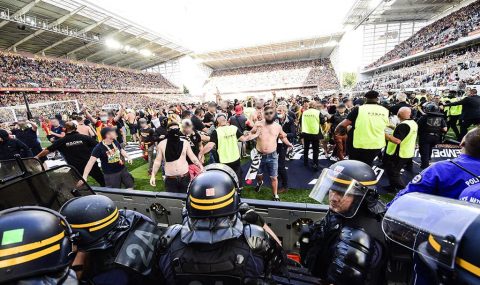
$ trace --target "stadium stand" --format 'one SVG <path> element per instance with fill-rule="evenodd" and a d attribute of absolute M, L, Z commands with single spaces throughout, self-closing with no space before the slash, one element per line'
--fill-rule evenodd
<path fill-rule="evenodd" d="M 464 90 L 465 85 L 480 85 L 480 46 L 464 48 L 450 52 L 446 54 L 440 54 L 419 60 L 406 63 L 396 67 L 377 70 L 374 74 L 371 79 L 360 81 L 354 89 L 358 91 L 370 89 L 392 89 L 415 88 L 438 87 L 457 87 Z"/>
<path fill-rule="evenodd" d="M 480 32 L 480 1 L 477 1 L 456 11 L 442 18 L 423 28 L 408 39 L 399 44 L 392 50 L 387 53 L 371 64 L 366 67 L 368 68 L 377 67 L 395 60 L 425 51 L 433 50 L 454 42 L 463 37 L 476 34 Z"/>
<path fill-rule="evenodd" d="M 103 66 L 91 64 L 84 62 L 78 62 L 33 56 L 26 56 L 18 54 L 1 52 L 0 55 L 0 84 L 5 90 L 10 87 L 17 88 L 63 88 L 67 89 L 128 90 L 142 89 L 143 90 L 167 90 L 178 89 L 159 73 L 152 73 L 140 72 L 136 70 L 122 69 L 111 66 Z"/>
<path fill-rule="evenodd" d="M 319 59 L 313 60 L 277 63 L 213 71 L 210 77 L 205 84 L 204 88 L 206 92 L 215 92 L 217 88 L 224 94 L 229 93 L 267 90 L 278 89 L 296 89 L 306 87 L 312 87 L 324 90 L 337 90 L 340 86 L 334 70 L 329 59 Z M 294 92 L 299 90 L 291 90 Z"/>

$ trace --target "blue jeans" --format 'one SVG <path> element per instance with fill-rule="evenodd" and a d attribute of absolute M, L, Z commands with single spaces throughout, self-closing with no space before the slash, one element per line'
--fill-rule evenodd
<path fill-rule="evenodd" d="M 268 174 L 270 178 L 271 177 L 277 177 L 278 175 L 278 154 L 276 151 L 269 154 L 266 154 L 262 155 L 262 157 L 259 170 L 258 171 L 258 175 Z"/>

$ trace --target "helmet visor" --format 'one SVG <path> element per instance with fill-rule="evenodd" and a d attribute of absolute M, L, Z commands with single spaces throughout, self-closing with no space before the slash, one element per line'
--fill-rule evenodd
<path fill-rule="evenodd" d="M 384 233 L 388 239 L 412 251 L 420 254 L 427 262 L 431 262 L 451 268 L 454 268 L 456 261 L 456 253 L 460 242 L 466 230 L 480 215 L 480 206 L 461 201 L 420 193 L 410 193 L 400 197 L 391 204 L 382 221 L 382 228 Z"/>
<path fill-rule="evenodd" d="M 313 199 L 321 203 L 328 203 L 331 211 L 337 213 L 346 218 L 350 218 L 354 216 L 358 210 L 367 192 L 365 190 L 362 185 L 354 179 L 337 171 L 330 169 L 324 169 L 317 181 L 309 196 Z"/>

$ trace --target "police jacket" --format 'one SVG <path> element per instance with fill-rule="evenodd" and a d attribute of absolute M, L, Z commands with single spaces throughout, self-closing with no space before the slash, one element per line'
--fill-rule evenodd
<path fill-rule="evenodd" d="M 275 264 L 275 256 L 272 256 L 274 245 L 266 232 L 260 226 L 251 224 L 244 224 L 238 217 L 232 226 L 222 227 L 228 223 L 227 218 L 222 218 L 213 222 L 221 226 L 210 228 L 195 224 L 205 222 L 191 220 L 187 217 L 182 225 L 176 225 L 170 226 L 161 238 L 158 265 L 162 280 L 166 284 L 193 284 L 192 281 L 197 281 L 201 284 L 215 284 L 211 281 L 221 281 L 225 284 L 242 284 L 250 282 L 258 282 L 250 284 L 264 284 L 262 280 L 267 280 L 272 272 L 278 270 L 279 266 Z"/>
<path fill-rule="evenodd" d="M 480 183 L 480 178 L 476 177 L 460 168 L 456 164 L 461 166 L 478 175 L 480 175 L 480 158 L 476 158 L 465 154 L 461 154 L 456 159 L 437 162 L 424 170 L 413 178 L 409 183 L 404 190 L 400 191 L 392 201 L 386 205 L 388 208 L 393 202 L 401 196 L 413 192 L 418 192 L 440 196 L 454 199 L 458 199 L 462 191 L 469 186 Z"/>
<path fill-rule="evenodd" d="M 312 225 L 302 233 L 300 241 L 302 262 L 313 275 L 325 280 L 326 284 L 347 285 L 354 284 L 359 285 L 363 284 L 374 285 L 387 284 L 385 272 L 387 262 L 386 247 L 381 225 L 383 207 L 373 201 L 373 206 L 369 207 L 365 202 L 354 217 L 347 219 L 331 211 L 320 221 Z"/>
<path fill-rule="evenodd" d="M 109 284 L 116 285 L 139 284 L 156 284 L 154 277 L 156 275 L 154 271 L 154 252 L 158 242 L 160 235 L 156 226 L 150 219 L 140 213 L 128 210 L 119 210 L 120 216 L 117 226 L 113 229 L 103 238 L 87 249 L 87 261 L 84 267 L 84 272 L 82 276 L 83 281 L 89 282 L 95 284 Z"/>

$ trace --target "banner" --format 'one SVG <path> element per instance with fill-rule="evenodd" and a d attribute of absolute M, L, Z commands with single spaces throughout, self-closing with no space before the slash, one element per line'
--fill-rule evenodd
<path fill-rule="evenodd" d="M 328 159 L 327 159 L 322 148 L 320 148 L 319 163 L 319 171 L 315 172 L 310 168 L 303 165 L 304 150 L 302 145 L 296 144 L 293 149 L 290 160 L 286 162 L 288 178 L 289 188 L 294 189 L 312 189 L 322 169 L 328 167 L 337 161 Z M 445 144 L 439 144 L 432 150 L 432 163 L 449 159 L 453 159 L 459 156 L 461 152 L 461 148 L 457 145 Z M 383 188 L 389 185 L 388 179 L 384 174 L 384 169 L 380 168 L 381 163 L 377 160 L 373 163 L 376 165 L 371 168 L 376 172 L 378 181 L 378 188 L 381 193 L 385 192 Z M 413 171 L 404 171 L 402 177 L 407 184 L 417 173 L 421 172 L 420 165 L 420 157 L 418 147 L 415 152 L 413 167 Z M 243 175 L 246 175 L 250 166 L 250 162 L 242 165 Z M 309 162 L 311 163 L 313 152 L 311 149 L 308 155 L 310 159 Z M 264 177 L 266 187 L 270 182 L 267 177 Z M 281 186 L 280 179 L 279 181 L 279 186 Z M 255 185 L 255 181 L 252 185 Z"/>

